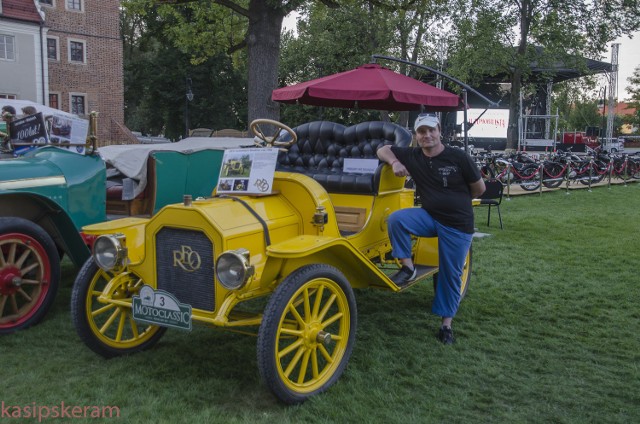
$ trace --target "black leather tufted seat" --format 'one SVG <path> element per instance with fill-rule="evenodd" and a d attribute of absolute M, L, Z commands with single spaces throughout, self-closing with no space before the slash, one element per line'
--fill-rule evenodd
<path fill-rule="evenodd" d="M 297 143 L 289 147 L 286 152 L 279 152 L 277 170 L 302 173 L 311 177 L 322 185 L 328 192 L 351 194 L 376 194 L 378 189 L 381 169 L 383 165 L 379 164 L 374 174 L 343 173 L 344 158 L 367 159 L 377 159 L 376 150 L 385 144 L 394 144 L 405 147 L 410 145 L 412 137 L 409 131 L 393 123 L 378 121 L 365 122 L 348 127 L 330 121 L 315 121 L 293 128 L 298 137 Z"/>

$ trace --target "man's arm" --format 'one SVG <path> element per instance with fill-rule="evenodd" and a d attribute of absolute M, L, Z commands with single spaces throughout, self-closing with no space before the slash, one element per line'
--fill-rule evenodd
<path fill-rule="evenodd" d="M 472 198 L 477 198 L 485 192 L 486 188 L 484 181 L 481 177 L 479 180 L 473 183 L 469 184 L 470 190 L 470 191 Z"/>
<path fill-rule="evenodd" d="M 405 166 L 400 162 L 396 156 L 392 151 L 390 145 L 386 145 L 377 150 L 377 155 L 380 160 L 387 163 L 391 165 L 393 171 L 396 176 L 408 176 L 409 174 Z"/>

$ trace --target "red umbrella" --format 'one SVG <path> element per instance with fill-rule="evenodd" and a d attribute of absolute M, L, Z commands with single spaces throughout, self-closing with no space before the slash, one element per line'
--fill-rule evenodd
<path fill-rule="evenodd" d="M 272 95 L 272 100 L 284 103 L 296 103 L 320 106 L 400 111 L 405 110 L 417 110 L 424 106 L 424 110 L 441 111 L 450 111 L 464 108 L 459 96 L 393 71 L 377 64 L 366 64 L 352 70 L 273 90 Z"/>

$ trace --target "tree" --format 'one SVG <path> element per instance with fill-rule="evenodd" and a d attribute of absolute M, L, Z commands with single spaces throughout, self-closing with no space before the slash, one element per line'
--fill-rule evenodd
<path fill-rule="evenodd" d="M 279 119 L 279 108 L 271 99 L 271 92 L 277 85 L 278 64 L 280 55 L 280 43 L 283 17 L 300 7 L 306 0 L 249 0 L 247 5 L 244 1 L 222 0 L 215 0 L 200 2 L 196 0 L 139 0 L 143 1 L 154 1 L 159 4 L 181 5 L 191 3 L 190 7 L 193 12 L 189 20 L 185 20 L 174 26 L 172 32 L 181 45 L 196 52 L 204 52 L 210 55 L 212 51 L 203 50 L 203 46 L 207 48 L 214 46 L 215 50 L 226 47 L 229 52 L 246 46 L 247 54 L 248 123 L 257 118 Z M 198 34 L 222 34 L 217 28 L 218 20 L 212 18 L 211 11 L 216 10 L 221 13 L 222 8 L 243 17 L 247 20 L 246 33 L 243 38 L 234 45 L 225 43 L 224 37 L 215 37 L 215 43 L 209 43 L 201 37 L 191 38 L 187 35 L 194 32 L 187 29 L 195 24 Z M 337 7 L 338 3 L 332 0 L 317 0 L 332 7 Z"/>
<path fill-rule="evenodd" d="M 162 16 L 154 5 L 136 0 L 127 0 L 122 2 L 121 23 L 124 51 L 125 101 L 125 122 L 129 129 L 155 135 L 161 133 L 173 140 L 180 138 L 185 132 L 185 113 L 188 105 L 191 128 L 203 127 L 212 128 L 246 128 L 246 80 L 243 76 L 245 62 L 241 60 L 234 66 L 232 57 L 222 52 L 193 62 L 192 55 L 174 47 L 170 39 L 171 23 L 188 17 L 189 10 L 182 10 L 178 13 Z M 193 100 L 186 106 L 186 78 L 192 82 Z"/>
<path fill-rule="evenodd" d="M 627 88 L 627 92 L 631 95 L 629 105 L 636 109 L 635 115 L 629 119 L 625 122 L 637 128 L 640 127 L 640 66 L 636 67 L 632 76 L 627 79 L 631 83 Z"/>
<path fill-rule="evenodd" d="M 279 71 L 279 86 L 285 86 L 349 70 L 369 62 L 372 54 L 379 52 L 380 48 L 388 49 L 393 28 L 389 28 L 388 20 L 380 9 L 361 2 L 343 3 L 339 10 L 331 9 L 322 4 L 311 4 L 301 9 L 301 16 L 298 22 L 297 37 L 289 33 L 283 35 L 282 46 L 282 58 Z M 379 114 L 373 111 L 291 105 L 281 105 L 283 121 L 295 125 L 312 120 L 323 119 L 347 124 L 360 121 L 378 119 Z M 353 28 L 362 28 L 354 32 Z M 369 25 L 374 21 L 377 25 Z"/>
<path fill-rule="evenodd" d="M 311 3 L 300 9 L 302 15 L 298 22 L 297 35 L 283 34 L 282 51 L 279 76 L 279 85 L 284 86 L 352 69 L 360 65 L 370 62 L 373 54 L 389 55 L 403 59 L 437 66 L 439 26 L 446 17 L 447 1 L 410 0 L 360 1 L 342 1 L 339 9 L 331 9 L 320 3 Z M 402 125 L 407 126 L 408 113 L 391 113 L 374 111 L 315 107 L 296 105 L 282 105 L 283 120 L 288 123 L 298 123 L 322 118 L 348 124 L 365 120 L 387 120 L 392 119 Z M 385 62 L 380 64 L 420 79 L 425 77 L 417 68 L 391 62 Z"/>
<path fill-rule="evenodd" d="M 479 2 L 470 0 L 460 0 L 459 9 L 466 13 L 455 16 L 454 22 L 459 37 L 452 52 L 454 68 L 459 77 L 465 73 L 470 76 L 508 74 L 511 86 L 509 102 L 510 118 L 507 147 L 514 148 L 517 141 L 517 121 L 522 84 L 529 78 L 532 62 L 541 67 L 548 67 L 551 73 L 554 65 L 559 62 L 569 66 L 584 67 L 581 57 L 595 57 L 604 51 L 607 43 L 620 35 L 634 31 L 640 26 L 640 2 L 636 0 L 588 1 L 572 0 L 563 1 L 553 0 L 491 0 Z M 480 66 L 476 71 L 465 71 L 465 66 Z M 484 56 L 485 60 L 476 60 Z"/>
<path fill-rule="evenodd" d="M 451 0 L 251 0 L 247 2 L 227 0 L 214 0 L 206 2 L 191 0 L 154 0 L 165 5 L 188 5 L 193 10 L 189 20 L 183 20 L 172 29 L 171 33 L 183 50 L 191 52 L 196 60 L 206 57 L 224 46 L 218 24 L 222 8 L 246 19 L 246 35 L 235 45 L 227 43 L 227 52 L 247 46 L 248 98 L 248 108 L 249 122 L 255 118 L 279 119 L 279 106 L 270 100 L 272 90 L 277 87 L 277 81 L 282 21 L 287 14 L 294 10 L 313 11 L 326 18 L 325 24 L 329 34 L 334 33 L 341 15 L 356 17 L 355 11 L 359 10 L 358 23 L 343 21 L 345 30 L 338 32 L 359 44 L 367 45 L 367 59 L 374 53 L 379 53 L 384 50 L 392 51 L 388 41 L 393 40 L 403 59 L 418 59 L 426 50 L 424 41 L 433 31 L 427 31 L 428 25 L 438 23 Z M 324 47 L 333 48 L 332 55 L 344 58 L 354 49 L 350 46 L 343 50 L 325 42 Z M 202 34 L 213 34 L 209 43 Z M 328 70 L 328 61 L 323 60 L 325 74 Z M 306 59 L 297 64 L 304 67 Z M 161 13 L 170 13 L 167 9 L 162 9 Z M 324 15 L 320 13 L 319 9 L 325 9 Z M 322 39 L 313 41 L 323 44 Z M 343 41 L 339 46 L 346 46 Z M 362 16 L 369 19 L 361 20 Z"/>

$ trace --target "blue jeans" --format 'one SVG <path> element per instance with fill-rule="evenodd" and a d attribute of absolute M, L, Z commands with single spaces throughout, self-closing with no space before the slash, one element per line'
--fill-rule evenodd
<path fill-rule="evenodd" d="M 388 223 L 388 232 L 391 240 L 393 256 L 400 259 L 411 258 L 411 235 L 422 237 L 438 237 L 439 267 L 438 283 L 431 311 L 438 316 L 449 318 L 455 316 L 459 305 L 461 294 L 461 278 L 465 260 L 472 241 L 472 234 L 468 234 L 451 227 L 442 225 L 432 218 L 428 212 L 421 208 L 415 207 L 396 211 L 389 216 Z"/>

